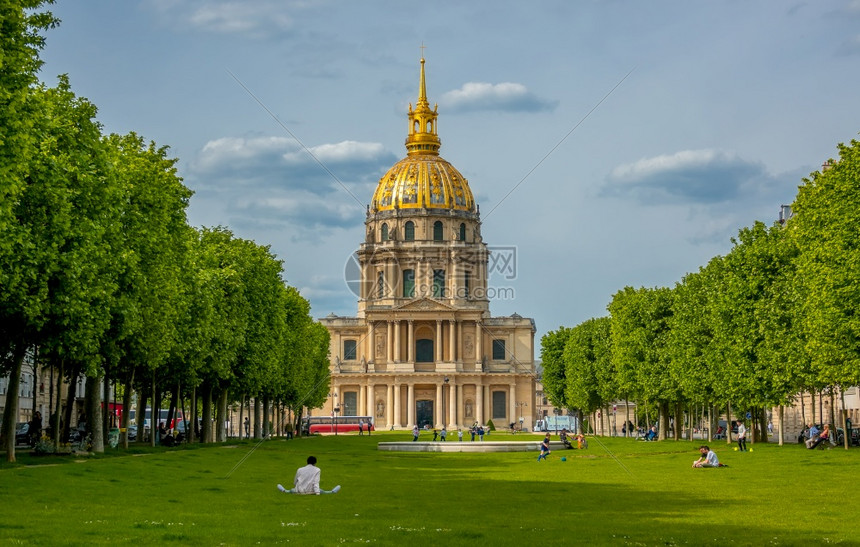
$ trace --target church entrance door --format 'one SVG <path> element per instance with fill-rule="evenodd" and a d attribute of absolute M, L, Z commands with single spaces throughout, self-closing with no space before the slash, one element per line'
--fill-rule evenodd
<path fill-rule="evenodd" d="M 429 425 L 432 429 L 434 425 L 434 413 L 433 411 L 434 405 L 432 400 L 418 400 L 416 403 L 416 422 L 419 428 L 423 429 L 425 425 Z"/>

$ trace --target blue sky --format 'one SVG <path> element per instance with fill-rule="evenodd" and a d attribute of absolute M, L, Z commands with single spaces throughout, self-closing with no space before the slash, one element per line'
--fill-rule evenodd
<path fill-rule="evenodd" d="M 344 281 L 344 265 L 363 239 L 364 211 L 380 176 L 405 153 L 406 111 L 417 95 L 420 46 L 425 45 L 428 99 L 439 104 L 440 153 L 467 177 L 482 211 L 484 240 L 491 246 L 516 247 L 516 276 L 497 274 L 490 281 L 505 296 L 490 303 L 494 315 L 518 314 L 536 319 L 538 334 L 604 314 L 613 293 L 625 286 L 669 286 L 731 247 L 730 237 L 757 220 L 773 223 L 781 204 L 791 202 L 802 179 L 836 153 L 836 144 L 856 138 L 860 125 L 860 0 L 801 2 L 574 1 L 520 2 L 391 2 L 163 0 L 60 0 L 51 8 L 63 23 L 47 34 L 42 79 L 53 85 L 58 74 L 69 74 L 74 91 L 96 103 L 106 132 L 135 132 L 172 149 L 187 185 L 195 192 L 189 211 L 191 225 L 227 225 L 239 236 L 269 246 L 285 262 L 286 278 L 310 300 L 314 316 L 355 314 L 356 300 Z"/>

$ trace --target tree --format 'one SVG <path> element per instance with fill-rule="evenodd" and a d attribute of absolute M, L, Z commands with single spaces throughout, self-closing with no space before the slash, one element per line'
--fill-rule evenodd
<path fill-rule="evenodd" d="M 567 385 L 564 355 L 565 346 L 570 335 L 571 328 L 560 327 L 555 331 L 550 331 L 541 338 L 541 362 L 542 370 L 541 381 L 547 398 L 554 406 L 562 408 L 571 408 L 567 402 L 565 392 Z"/>
<path fill-rule="evenodd" d="M 797 277 L 802 297 L 802 321 L 806 338 L 806 353 L 809 357 L 813 376 L 819 379 L 819 385 L 839 386 L 843 391 L 847 387 L 860 384 L 860 318 L 856 312 L 860 303 L 860 227 L 859 218 L 860 193 L 856 190 L 860 184 L 860 142 L 853 139 L 849 145 L 839 144 L 839 160 L 827 162 L 825 170 L 811 174 L 800 187 L 793 209 L 796 215 L 788 222 L 787 229 L 798 246 Z"/>

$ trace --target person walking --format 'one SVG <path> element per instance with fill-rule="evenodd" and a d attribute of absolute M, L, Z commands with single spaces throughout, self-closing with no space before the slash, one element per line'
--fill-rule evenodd
<path fill-rule="evenodd" d="M 747 431 L 744 424 L 742 420 L 737 420 L 737 439 L 738 447 L 740 451 L 746 451 L 746 437 Z"/>
<path fill-rule="evenodd" d="M 413 442 L 414 442 L 418 441 L 419 435 L 419 429 L 417 425 L 417 424 L 413 426 L 412 435 L 413 433 Z"/>
<path fill-rule="evenodd" d="M 250 422 L 249 417 L 246 416 L 244 420 L 244 427 L 246 439 L 250 439 Z"/>

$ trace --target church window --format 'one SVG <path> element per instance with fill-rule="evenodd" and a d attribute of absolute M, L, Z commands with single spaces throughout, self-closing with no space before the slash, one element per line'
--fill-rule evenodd
<path fill-rule="evenodd" d="M 506 344 L 504 339 L 494 339 L 492 342 L 492 360 L 506 360 Z"/>
<path fill-rule="evenodd" d="M 459 240 L 461 241 L 465 241 L 466 239 L 466 227 L 465 223 L 461 223 L 459 229 Z"/>
<path fill-rule="evenodd" d="M 505 419 L 507 415 L 507 408 L 506 399 L 507 393 L 504 391 L 494 391 L 492 394 L 492 417 L 494 420 L 501 419 Z"/>
<path fill-rule="evenodd" d="M 356 360 L 357 350 L 357 342 L 354 340 L 344 340 L 343 345 L 343 357 L 345 361 L 351 361 Z"/>
<path fill-rule="evenodd" d="M 433 228 L 433 237 L 434 241 L 443 241 L 443 225 L 441 221 L 435 221 Z"/>
<path fill-rule="evenodd" d="M 383 223 L 381 230 L 381 237 L 382 241 L 387 241 L 389 238 L 389 229 L 387 223 Z"/>
<path fill-rule="evenodd" d="M 471 272 L 465 270 L 464 275 L 464 283 L 463 290 L 464 294 L 463 296 L 467 299 L 471 297 L 470 289 L 471 279 Z"/>
<path fill-rule="evenodd" d="M 385 287 L 385 283 L 384 272 L 380 270 L 377 276 L 377 298 L 384 298 L 386 292 Z"/>
<path fill-rule="evenodd" d="M 434 344 L 432 339 L 418 339 L 416 342 L 416 349 L 415 354 L 416 362 L 434 362 Z"/>
<path fill-rule="evenodd" d="M 443 298 L 445 295 L 445 270 L 433 270 L 433 298 Z"/>
<path fill-rule="evenodd" d="M 415 281 L 414 270 L 410 269 L 405 269 L 407 270 L 403 270 L 403 297 L 408 298 L 413 298 L 415 290 Z"/>
<path fill-rule="evenodd" d="M 411 221 L 407 221 L 405 225 L 405 240 L 410 241 L 414 241 L 415 237 L 415 224 Z"/>
<path fill-rule="evenodd" d="M 343 416 L 355 416 L 358 414 L 357 403 L 357 392 L 353 391 L 347 391 L 342 394 L 342 406 L 340 414 Z"/>

